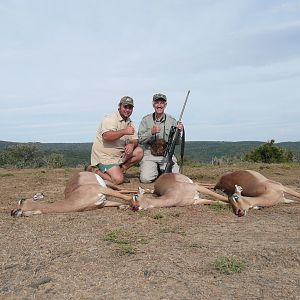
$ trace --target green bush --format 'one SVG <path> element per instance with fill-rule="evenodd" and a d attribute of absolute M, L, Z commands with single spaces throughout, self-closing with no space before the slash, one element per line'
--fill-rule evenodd
<path fill-rule="evenodd" d="M 279 147 L 275 145 L 275 140 L 272 139 L 272 140 L 266 143 L 265 143 L 252 151 L 248 154 L 245 155 L 245 160 L 248 161 L 258 162 L 269 163 L 277 163 L 292 162 L 293 160 L 293 153 L 290 151 L 280 148 Z"/>
<path fill-rule="evenodd" d="M 20 168 L 31 167 L 42 167 L 45 163 L 44 158 L 43 160 L 42 152 L 38 146 L 33 144 L 17 144 L 12 146 L 11 146 L 4 150 L 0 154 L 0 165 L 4 166 L 8 165 L 13 166 Z"/>
<path fill-rule="evenodd" d="M 64 155 L 60 153 L 52 153 L 48 156 L 47 161 L 47 166 L 53 168 L 62 168 L 64 165 Z"/>

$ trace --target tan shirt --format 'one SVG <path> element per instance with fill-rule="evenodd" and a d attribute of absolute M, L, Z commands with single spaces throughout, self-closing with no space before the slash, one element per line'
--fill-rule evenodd
<path fill-rule="evenodd" d="M 119 164 L 123 162 L 124 154 L 124 148 L 126 144 L 130 141 L 138 139 L 136 132 L 132 135 L 125 135 L 119 139 L 112 141 L 104 141 L 102 136 L 105 132 L 112 131 L 117 131 L 125 128 L 130 124 L 135 127 L 130 118 L 126 122 L 120 115 L 119 110 L 111 115 L 104 117 L 96 133 L 96 137 L 92 147 L 91 156 L 91 165 L 94 166 L 99 163 L 106 164 Z"/>

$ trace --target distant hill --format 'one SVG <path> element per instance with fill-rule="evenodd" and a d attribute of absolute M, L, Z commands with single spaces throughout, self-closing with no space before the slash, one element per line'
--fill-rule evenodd
<path fill-rule="evenodd" d="M 254 141 L 226 142 L 222 141 L 187 141 L 185 147 L 185 158 L 195 161 L 206 163 L 211 162 L 212 158 L 231 157 L 242 157 L 247 153 L 256 148 L 265 142 Z M 65 158 L 66 166 L 73 166 L 89 164 L 92 145 L 92 143 L 27 143 L 30 144 L 34 144 L 40 147 L 41 150 L 47 153 L 53 152 L 62 153 Z M 287 150 L 291 150 L 294 154 L 297 161 L 300 161 L 300 142 L 284 142 L 282 143 L 277 143 L 276 145 Z M 4 141 L 0 141 L 0 151 L 8 147 L 19 143 Z M 177 147 L 176 153 L 179 153 L 181 147 Z"/>
<path fill-rule="evenodd" d="M 186 157 L 192 160 L 203 162 L 209 162 L 215 157 L 219 158 L 224 157 L 243 157 L 247 153 L 248 153 L 259 146 L 266 142 L 254 141 L 225 142 L 223 141 L 192 141 L 186 142 L 185 153 Z M 300 142 L 285 142 L 281 143 L 276 143 L 277 146 L 284 149 L 291 150 L 298 161 L 300 161 Z"/>

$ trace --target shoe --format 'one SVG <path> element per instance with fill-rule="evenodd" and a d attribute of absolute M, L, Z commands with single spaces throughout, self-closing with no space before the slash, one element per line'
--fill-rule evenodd
<path fill-rule="evenodd" d="M 124 176 L 123 184 L 124 183 L 130 183 L 130 179 L 126 176 Z"/>

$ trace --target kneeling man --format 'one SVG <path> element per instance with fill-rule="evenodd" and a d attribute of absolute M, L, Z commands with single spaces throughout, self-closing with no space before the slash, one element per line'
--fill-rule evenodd
<path fill-rule="evenodd" d="M 142 148 L 138 146 L 138 139 L 134 125 L 131 120 L 130 117 L 133 111 L 134 105 L 133 99 L 128 96 L 123 96 L 120 101 L 116 112 L 108 116 L 104 117 L 96 133 L 96 138 L 93 144 L 91 155 L 91 166 L 86 170 L 95 172 L 105 180 L 107 180 L 115 184 L 121 184 L 124 182 L 129 182 L 129 179 L 124 176 L 125 172 L 132 166 L 137 163 L 142 159 L 144 153 Z"/>

